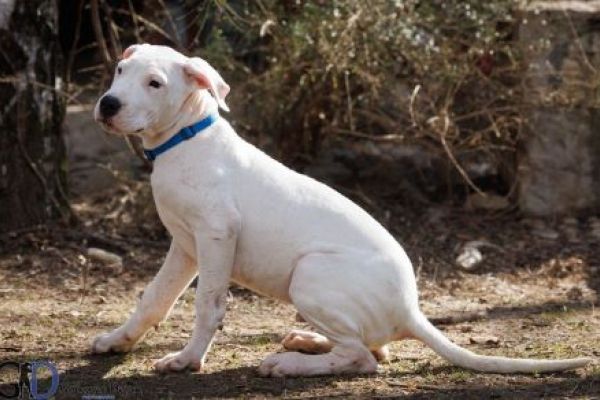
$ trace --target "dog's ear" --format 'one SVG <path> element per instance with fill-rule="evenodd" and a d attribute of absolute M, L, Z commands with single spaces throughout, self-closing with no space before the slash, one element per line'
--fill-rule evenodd
<path fill-rule="evenodd" d="M 128 58 L 137 50 L 138 50 L 141 45 L 137 44 L 134 44 L 125 49 L 122 54 L 121 59 L 124 60 Z"/>
<path fill-rule="evenodd" d="M 193 82 L 201 88 L 209 90 L 221 108 L 226 111 L 229 111 L 229 108 L 225 102 L 225 98 L 230 90 L 229 86 L 215 69 L 206 61 L 200 58 L 195 57 L 190 59 L 183 65 L 184 72 Z"/>
<path fill-rule="evenodd" d="M 123 51 L 121 58 L 123 60 L 127 59 L 128 58 L 134 53 L 138 46 L 139 45 L 131 45 Z"/>

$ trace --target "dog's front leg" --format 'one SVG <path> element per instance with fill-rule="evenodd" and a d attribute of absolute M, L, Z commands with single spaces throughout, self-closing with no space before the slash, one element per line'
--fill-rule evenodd
<path fill-rule="evenodd" d="M 196 292 L 195 309 L 196 313 L 194 329 L 190 341 L 181 351 L 169 354 L 156 362 L 154 366 L 158 372 L 178 371 L 188 369 L 196 371 L 202 367 L 205 356 L 209 348 L 216 330 L 221 325 L 225 312 L 227 294 L 233 267 L 237 237 L 238 227 L 236 223 L 231 223 L 220 229 L 211 229 L 210 231 L 197 233 L 195 238 L 199 272 L 199 278 Z"/>
<path fill-rule="evenodd" d="M 161 269 L 145 290 L 135 311 L 123 325 L 113 331 L 97 336 L 92 345 L 92 352 L 96 353 L 115 352 L 128 352 L 134 345 L 150 328 L 159 324 L 168 314 L 176 300 L 187 287 L 197 273 L 195 260 L 184 252 L 180 246 L 173 241 Z"/>

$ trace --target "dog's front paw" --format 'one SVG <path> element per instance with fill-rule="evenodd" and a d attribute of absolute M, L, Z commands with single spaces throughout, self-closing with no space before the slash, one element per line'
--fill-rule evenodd
<path fill-rule="evenodd" d="M 201 357 L 191 351 L 183 349 L 182 351 L 169 354 L 154 363 L 154 368 L 157 372 L 162 373 L 182 371 L 184 370 L 199 371 L 202 367 L 203 363 Z"/>
<path fill-rule="evenodd" d="M 113 331 L 96 336 L 92 343 L 91 349 L 93 354 L 108 353 L 110 352 L 119 353 L 129 352 L 135 343 L 135 341 L 127 335 L 117 329 Z"/>

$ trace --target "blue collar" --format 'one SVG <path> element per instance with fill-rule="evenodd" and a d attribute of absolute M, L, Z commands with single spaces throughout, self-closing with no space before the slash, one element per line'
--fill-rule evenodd
<path fill-rule="evenodd" d="M 144 149 L 144 154 L 149 161 L 154 161 L 156 157 L 174 147 L 182 142 L 192 138 L 198 133 L 212 125 L 218 118 L 218 114 L 211 114 L 194 124 L 183 128 L 176 134 L 164 143 L 152 149 Z"/>

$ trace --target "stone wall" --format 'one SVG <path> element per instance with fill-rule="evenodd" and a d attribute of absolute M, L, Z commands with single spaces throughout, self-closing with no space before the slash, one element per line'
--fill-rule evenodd
<path fill-rule="evenodd" d="M 528 120 L 526 137 L 519 163 L 519 206 L 525 213 L 539 215 L 556 215 L 597 208 L 600 204 L 600 114 L 598 108 L 600 101 L 600 1 L 550 1 L 530 3 L 525 10 L 519 32 L 519 38 L 526 63 L 525 88 L 525 116 Z"/>

